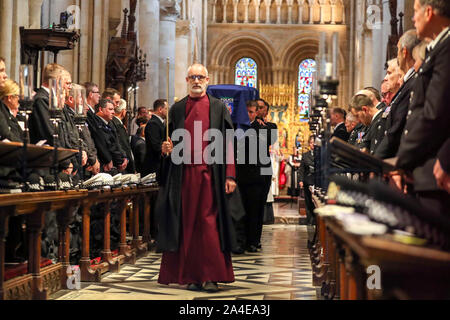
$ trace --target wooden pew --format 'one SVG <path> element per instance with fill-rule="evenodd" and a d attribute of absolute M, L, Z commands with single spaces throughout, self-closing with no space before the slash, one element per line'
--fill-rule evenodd
<path fill-rule="evenodd" d="M 108 272 L 119 272 L 121 264 L 128 263 L 134 264 L 137 258 L 143 255 L 147 252 L 150 240 L 150 207 L 148 198 L 157 194 L 158 188 L 154 187 L 123 187 L 110 190 L 95 190 L 89 191 L 89 196 L 83 201 L 83 229 L 82 258 L 80 259 L 81 281 L 96 282 L 101 281 L 102 274 Z M 104 244 L 102 252 L 102 260 L 100 264 L 91 267 L 90 246 L 90 210 L 91 206 L 98 203 L 104 203 Z M 116 257 L 112 257 L 110 245 L 110 202 L 116 199 L 119 203 L 120 215 L 120 234 L 119 255 Z M 131 242 L 131 249 L 126 242 L 126 217 L 127 203 L 130 199 L 133 204 L 130 232 L 133 238 Z M 141 239 L 139 232 L 139 197 L 145 197 L 144 224 L 143 234 Z"/>
<path fill-rule="evenodd" d="M 337 220 L 333 217 L 318 217 L 320 238 L 316 243 L 323 253 L 320 262 L 327 266 L 325 275 L 322 268 L 316 268 L 313 275 L 314 285 L 320 285 L 323 298 L 328 299 L 353 300 L 396 299 L 450 299 L 450 253 L 435 248 L 405 244 L 393 240 L 392 235 L 370 236 L 359 236 L 346 232 Z M 368 283 L 369 278 L 372 274 L 369 268 L 380 268 L 381 289 L 369 288 Z M 324 205 L 316 199 L 316 206 Z"/>
<path fill-rule="evenodd" d="M 0 195 L 0 300 L 9 299 L 47 299 L 49 295 L 66 288 L 68 275 L 66 271 L 70 265 L 69 255 L 70 249 L 70 235 L 69 226 L 73 220 L 73 214 L 77 207 L 81 207 L 83 218 L 82 257 L 80 261 L 81 281 L 100 281 L 103 273 L 107 271 L 117 272 L 123 263 L 135 263 L 136 257 L 146 253 L 150 242 L 150 198 L 156 196 L 158 187 L 125 187 L 112 190 L 80 190 L 25 193 L 10 195 Z M 8 232 L 8 218 L 15 215 L 26 215 L 27 227 L 27 234 L 29 253 L 27 274 L 5 281 L 5 242 Z M 89 249 L 90 217 L 90 208 L 94 203 L 104 202 L 104 245 L 102 253 L 102 262 L 93 269 L 90 265 Z M 58 255 L 58 263 L 41 268 L 41 234 L 44 226 L 45 214 L 50 211 L 56 211 L 59 238 Z M 120 213 L 120 240 L 118 256 L 112 257 L 110 245 L 110 204 L 112 200 L 118 201 Z M 126 204 L 131 200 L 134 206 L 131 233 L 133 237 L 130 247 L 126 241 Z M 139 234 L 139 197 L 144 197 L 144 226 L 143 235 Z"/>
<path fill-rule="evenodd" d="M 53 293 L 65 286 L 66 276 L 65 268 L 69 263 L 68 225 L 71 221 L 70 214 L 83 198 L 87 196 L 87 191 L 73 191 L 40 192 L 0 195 L 0 299 L 47 299 L 48 295 Z M 8 231 L 8 219 L 14 215 L 26 215 L 27 225 L 27 235 L 29 252 L 28 261 L 28 271 L 26 275 L 5 281 L 5 241 Z M 41 269 L 41 235 L 44 224 L 45 214 L 49 211 L 57 211 L 59 230 L 59 262 Z"/>

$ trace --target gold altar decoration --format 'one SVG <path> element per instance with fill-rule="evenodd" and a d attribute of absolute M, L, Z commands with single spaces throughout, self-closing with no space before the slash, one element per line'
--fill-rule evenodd
<path fill-rule="evenodd" d="M 301 122 L 300 117 L 299 108 L 296 102 L 297 92 L 295 82 L 290 85 L 289 84 L 273 85 L 267 85 L 259 84 L 259 89 L 260 97 L 269 103 L 270 107 L 268 118 L 268 121 L 276 123 L 278 127 L 279 146 L 282 153 L 285 155 L 293 154 L 298 142 L 302 147 L 300 152 L 306 152 L 309 135 L 310 135 L 308 122 Z"/>

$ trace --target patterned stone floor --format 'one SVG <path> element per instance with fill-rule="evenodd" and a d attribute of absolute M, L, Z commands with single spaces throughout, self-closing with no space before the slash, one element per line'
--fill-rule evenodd
<path fill-rule="evenodd" d="M 105 275 L 101 283 L 82 283 L 81 290 L 72 291 L 68 290 L 63 290 L 51 298 L 61 300 L 202 300 L 206 299 L 211 300 L 316 300 L 316 288 L 312 286 L 312 271 L 307 248 L 308 231 L 306 226 L 287 224 L 264 225 L 262 240 L 262 250 L 256 253 L 247 253 L 240 255 L 233 255 L 233 264 L 236 282 L 229 284 L 218 284 L 221 290 L 217 293 L 195 292 L 186 290 L 185 286 L 175 285 L 165 286 L 157 283 L 161 254 L 149 253 L 146 257 L 139 259 L 135 265 L 123 265 L 120 272 Z"/>

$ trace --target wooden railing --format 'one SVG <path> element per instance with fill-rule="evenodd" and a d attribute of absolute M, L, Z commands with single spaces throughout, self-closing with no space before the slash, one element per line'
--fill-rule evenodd
<path fill-rule="evenodd" d="M 389 235 L 377 236 L 359 236 L 346 232 L 338 221 L 333 217 L 317 217 L 317 229 L 316 238 L 310 247 L 310 251 L 313 270 L 313 284 L 321 287 L 321 294 L 324 299 L 356 300 L 391 299 L 450 299 L 450 253 L 435 248 L 405 244 L 393 240 Z M 313 197 L 317 208 L 324 205 L 317 197 Z M 376 276 L 380 282 L 378 288 Z"/>
<path fill-rule="evenodd" d="M 81 207 L 83 217 L 82 256 L 79 263 L 81 271 L 81 281 L 100 281 L 103 274 L 108 271 L 113 272 L 119 272 L 121 264 L 128 263 L 135 264 L 136 258 L 148 252 L 150 241 L 150 198 L 156 196 L 158 188 L 154 187 L 124 187 L 110 190 L 80 190 L 25 193 L 10 195 L 0 195 L 0 300 L 21 299 L 48 299 L 49 294 L 53 294 L 61 289 L 66 289 L 67 275 L 66 271 L 69 266 L 70 238 L 69 226 L 73 218 L 71 214 L 76 207 Z M 5 281 L 5 255 L 6 237 L 8 233 L 8 221 L 11 216 L 25 215 L 28 244 L 28 269 L 26 274 Z M 56 211 L 59 234 L 58 262 L 49 266 L 41 268 L 41 236 L 44 225 L 45 214 L 50 211 Z M 89 255 L 90 241 L 90 214 L 91 206 L 99 203 L 104 203 L 103 210 L 104 224 L 103 247 L 100 264 L 91 268 L 91 259 Z M 112 201 L 116 201 L 120 210 L 120 236 L 119 253 L 117 257 L 112 256 L 110 245 L 110 205 Z M 133 238 L 129 246 L 126 241 L 127 204 L 130 200 L 133 204 L 133 209 L 130 215 L 130 233 Z M 139 198 L 144 198 L 144 222 L 143 235 L 139 234 Z"/>

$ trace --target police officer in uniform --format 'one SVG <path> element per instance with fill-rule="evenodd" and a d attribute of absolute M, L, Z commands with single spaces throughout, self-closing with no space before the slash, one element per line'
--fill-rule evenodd
<path fill-rule="evenodd" d="M 450 2 L 446 0 L 430 0 L 422 5 L 423 1 L 415 0 L 414 7 L 414 20 L 418 38 L 423 39 L 428 37 L 434 40 L 427 46 L 426 58 L 417 74 L 411 96 L 410 106 L 407 115 L 407 122 L 402 136 L 398 154 L 397 166 L 412 174 L 415 194 L 431 214 L 450 214 L 450 194 L 440 189 L 433 173 L 433 168 L 437 162 L 437 157 L 450 135 L 450 113 L 448 109 L 450 98 L 450 41 L 449 29 L 450 21 Z"/>

